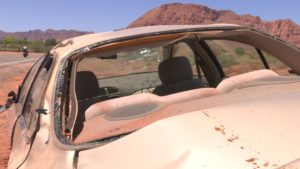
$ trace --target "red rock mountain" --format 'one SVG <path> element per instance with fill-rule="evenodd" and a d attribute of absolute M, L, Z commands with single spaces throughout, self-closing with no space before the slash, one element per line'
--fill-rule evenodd
<path fill-rule="evenodd" d="M 0 40 L 6 37 L 7 36 L 13 36 L 18 39 L 26 38 L 30 40 L 44 40 L 53 38 L 57 40 L 58 41 L 62 41 L 62 40 L 78 36 L 90 33 L 92 32 L 79 31 L 77 30 L 58 30 L 48 29 L 44 31 L 38 29 L 36 30 L 32 30 L 24 32 L 15 32 L 13 33 L 0 31 Z"/>
<path fill-rule="evenodd" d="M 292 21 L 288 19 L 281 19 L 273 21 L 265 21 L 261 19 L 257 16 L 248 15 L 239 15 L 229 10 L 217 10 L 211 9 L 205 6 L 192 4 L 173 3 L 169 4 L 166 4 L 151 10 L 127 26 L 130 28 L 135 27 L 155 25 L 161 25 L 184 24 L 198 24 L 221 23 L 230 23 L 249 26 L 254 27 L 260 30 L 270 33 L 283 39 L 300 47 L 300 26 L 296 24 Z"/>

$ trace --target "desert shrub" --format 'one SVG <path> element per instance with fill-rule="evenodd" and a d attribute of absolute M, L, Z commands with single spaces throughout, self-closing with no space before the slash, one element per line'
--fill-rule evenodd
<path fill-rule="evenodd" d="M 57 41 L 53 38 L 49 39 L 47 39 L 44 44 L 45 44 L 45 47 L 48 48 L 55 46 L 57 43 Z"/>
<path fill-rule="evenodd" d="M 245 55 L 245 49 L 241 47 L 239 47 L 235 49 L 235 53 L 239 56 L 241 56 Z"/>
<path fill-rule="evenodd" d="M 1 40 L 0 41 L 0 50 L 3 51 L 21 51 L 21 50 L 23 46 L 27 46 L 30 52 L 47 52 L 54 46 L 58 43 L 55 39 L 39 40 L 29 40 L 25 38 L 21 39 L 16 39 L 16 38 L 12 36 L 8 36 Z"/>
<path fill-rule="evenodd" d="M 17 39 L 13 36 L 9 36 L 5 37 L 2 41 L 2 44 L 6 45 L 10 45 L 15 44 L 16 40 Z"/>
<path fill-rule="evenodd" d="M 228 67 L 238 64 L 238 63 L 234 58 L 233 56 L 228 53 L 222 53 L 218 58 L 219 61 L 222 66 L 226 68 L 227 67 Z"/>
<path fill-rule="evenodd" d="M 39 53 L 40 52 L 44 52 L 45 50 L 45 46 L 41 40 L 35 40 L 34 42 L 33 40 L 29 46 L 30 49 L 35 52 Z"/>

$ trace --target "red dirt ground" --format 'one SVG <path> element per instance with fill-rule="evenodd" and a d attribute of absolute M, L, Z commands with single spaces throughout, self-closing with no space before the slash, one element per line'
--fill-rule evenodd
<path fill-rule="evenodd" d="M 29 63 L 18 64 L 20 65 L 15 65 L 7 67 L 0 67 L 0 104 L 4 104 L 6 100 L 6 96 L 9 91 L 17 91 L 19 85 L 22 81 L 27 72 L 31 66 L 32 66 L 33 62 L 27 62 Z M 9 143 L 9 137 L 7 131 L 6 112 L 5 112 L 1 114 L 0 115 L 0 169 L 2 169 L 6 168 L 9 157 L 10 150 Z M 13 55 L 16 54 L 21 55 L 18 53 L 9 53 L 9 55 Z"/>

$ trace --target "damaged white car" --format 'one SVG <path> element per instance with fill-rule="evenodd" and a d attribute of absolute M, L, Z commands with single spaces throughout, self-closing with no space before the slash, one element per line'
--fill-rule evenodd
<path fill-rule="evenodd" d="M 54 47 L 51 52 L 37 61 L 27 74 L 17 93 L 11 91 L 6 105 L 1 106 L 1 111 L 7 110 L 12 149 L 9 161 L 8 168 L 21 168 L 94 169 L 98 168 L 115 169 L 137 169 L 202 168 L 209 169 L 300 168 L 300 76 L 300 49 L 277 38 L 254 29 L 236 25 L 218 24 L 219 25 L 154 26 L 120 30 L 86 35 L 66 40 Z"/>

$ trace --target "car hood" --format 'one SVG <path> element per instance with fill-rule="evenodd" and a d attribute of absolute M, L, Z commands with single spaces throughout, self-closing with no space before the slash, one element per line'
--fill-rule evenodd
<path fill-rule="evenodd" d="M 300 129 L 300 112 L 299 106 L 300 94 L 299 90 L 294 90 L 289 92 L 282 92 L 275 95 L 252 99 L 243 100 L 238 102 L 207 109 L 184 114 L 161 120 L 141 129 L 118 140 L 97 148 L 79 152 L 78 168 L 112 168 L 117 169 L 121 168 L 140 169 L 195 168 L 204 168 L 208 169 L 225 168 L 236 169 L 247 168 L 251 169 L 256 168 L 278 168 L 300 158 L 300 137 L 299 133 Z M 299 161 L 294 163 L 299 168 Z"/>

